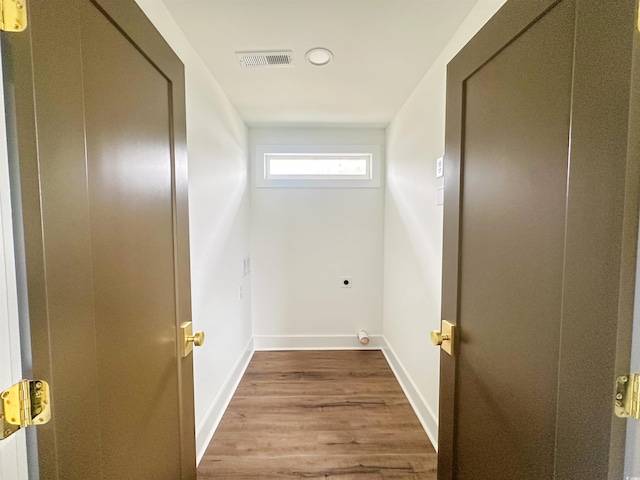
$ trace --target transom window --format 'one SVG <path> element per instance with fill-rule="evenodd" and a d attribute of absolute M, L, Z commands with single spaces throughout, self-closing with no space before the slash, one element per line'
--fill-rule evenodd
<path fill-rule="evenodd" d="M 286 146 L 258 146 L 256 153 L 256 186 L 262 187 L 380 187 L 379 170 L 379 146 L 359 146 L 353 145 L 331 146 L 316 146 L 288 145 Z"/>
<path fill-rule="evenodd" d="M 371 154 L 265 154 L 266 177 L 273 179 L 285 179 L 289 178 L 308 179 L 332 179 L 355 178 L 366 179 L 371 177 Z"/>

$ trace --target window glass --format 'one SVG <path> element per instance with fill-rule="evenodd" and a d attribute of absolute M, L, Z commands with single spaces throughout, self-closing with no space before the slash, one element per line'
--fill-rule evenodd
<path fill-rule="evenodd" d="M 299 155 L 272 155 L 266 154 L 265 165 L 267 169 L 266 178 L 283 177 L 308 177 L 313 178 L 354 177 L 369 178 L 371 155 Z"/>
<path fill-rule="evenodd" d="M 382 171 L 380 145 L 257 145 L 255 153 L 255 183 L 258 188 L 377 188 L 381 186 L 381 175 Z"/>

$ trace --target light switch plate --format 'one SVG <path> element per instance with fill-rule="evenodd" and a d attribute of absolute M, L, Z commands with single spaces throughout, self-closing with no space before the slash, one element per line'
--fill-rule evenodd
<path fill-rule="evenodd" d="M 436 178 L 440 178 L 444 176 L 444 168 L 443 161 L 444 161 L 443 157 L 441 157 L 436 160 Z"/>

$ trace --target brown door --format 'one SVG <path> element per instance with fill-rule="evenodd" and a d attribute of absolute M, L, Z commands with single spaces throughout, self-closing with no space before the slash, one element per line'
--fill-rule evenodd
<path fill-rule="evenodd" d="M 458 334 L 455 357 L 441 351 L 441 381 L 438 479 L 516 480 L 622 478 L 624 421 L 613 416 L 613 394 L 616 375 L 628 374 L 630 333 L 638 212 L 638 151 L 630 147 L 639 112 L 629 107 L 632 85 L 639 77 L 631 71 L 636 20 L 636 1 L 605 2 L 582 0 L 547 1 L 511 0 L 497 14 L 448 66 L 445 209 L 442 318 L 457 324 Z"/>
<path fill-rule="evenodd" d="M 52 392 L 52 422 L 37 429 L 37 464 L 41 479 L 195 479 L 192 357 L 183 359 L 179 353 L 179 323 L 190 320 L 188 228 L 186 189 L 184 85 L 183 65 L 132 0 L 48 0 L 29 2 L 29 27 L 25 33 L 3 35 L 3 57 L 7 80 L 6 93 L 13 165 L 14 208 L 24 236 L 23 316 L 28 315 L 32 356 L 32 376 L 49 381 Z M 32 464 L 36 449 L 30 448 Z"/>

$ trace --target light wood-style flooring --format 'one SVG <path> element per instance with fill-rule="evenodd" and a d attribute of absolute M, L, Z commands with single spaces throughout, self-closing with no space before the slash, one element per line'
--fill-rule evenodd
<path fill-rule="evenodd" d="M 377 351 L 288 351 L 284 352 L 256 352 L 198 468 L 198 479 L 406 479 L 435 480 L 437 456 L 418 420 L 381 352 Z"/>

